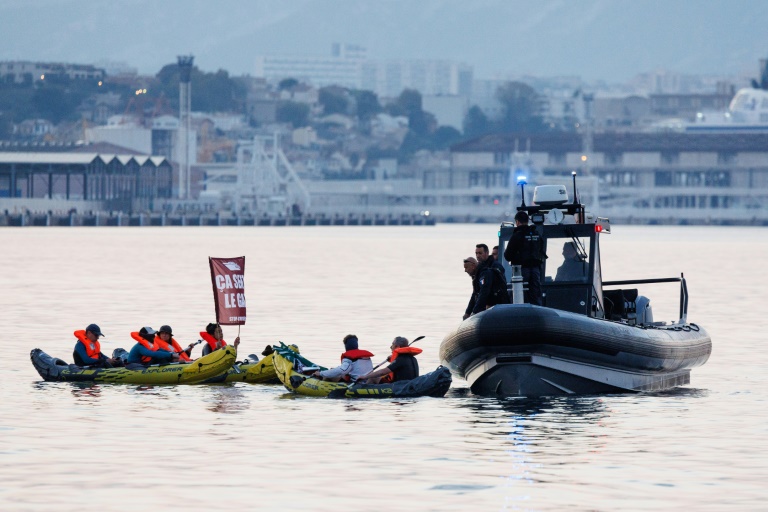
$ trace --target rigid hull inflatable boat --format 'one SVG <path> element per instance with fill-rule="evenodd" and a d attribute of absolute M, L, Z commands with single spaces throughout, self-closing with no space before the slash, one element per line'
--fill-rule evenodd
<path fill-rule="evenodd" d="M 688 293 L 684 277 L 603 282 L 600 264 L 599 237 L 610 232 L 608 219 L 592 220 L 575 198 L 572 204 L 564 204 L 568 199 L 547 201 L 547 194 L 564 197 L 565 187 L 551 186 L 554 190 L 534 191 L 534 206 L 521 205 L 518 209 L 527 212 L 546 244 L 548 258 L 542 267 L 543 306 L 527 304 L 519 268 L 503 262 L 511 283 L 512 304 L 498 305 L 470 317 L 444 338 L 440 348 L 440 359 L 455 375 L 467 380 L 473 393 L 491 396 L 538 396 L 662 390 L 690 383 L 690 369 L 705 364 L 711 352 L 711 339 L 703 328 L 687 321 Z M 630 286 L 678 282 L 680 289 L 680 320 L 671 323 L 654 322 L 649 299 Z M 503 223 L 499 232 L 500 255 L 515 228 L 511 223 Z"/>

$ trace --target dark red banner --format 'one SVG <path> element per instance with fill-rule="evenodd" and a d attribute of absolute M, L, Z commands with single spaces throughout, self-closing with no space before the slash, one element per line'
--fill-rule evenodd
<path fill-rule="evenodd" d="M 245 256 L 232 258 L 217 258 L 209 257 L 217 322 L 222 325 L 244 325 L 246 321 L 246 305 L 244 289 Z"/>

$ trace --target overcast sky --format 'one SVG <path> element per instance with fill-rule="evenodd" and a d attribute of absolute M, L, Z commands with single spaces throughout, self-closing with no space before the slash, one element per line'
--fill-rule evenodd
<path fill-rule="evenodd" d="M 527 74 L 541 76 L 578 75 L 584 79 L 623 82 L 642 72 L 664 69 L 689 74 L 758 75 L 758 59 L 768 57 L 768 0 L 287 0 L 0 0 L 0 60 L 62 61 L 87 64 L 102 61 L 123 61 L 145 74 L 155 74 L 163 65 L 175 62 L 177 54 L 194 54 L 196 65 L 204 71 L 226 70 L 234 75 L 254 73 L 254 55 L 328 55 L 333 42 L 357 43 L 367 48 L 371 59 L 448 59 L 474 65 L 476 79 Z"/>

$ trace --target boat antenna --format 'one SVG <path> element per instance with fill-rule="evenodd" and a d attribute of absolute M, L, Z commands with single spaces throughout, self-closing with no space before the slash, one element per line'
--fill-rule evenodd
<path fill-rule="evenodd" d="M 586 214 L 585 209 L 582 204 L 580 205 L 577 198 L 576 177 L 576 171 L 572 171 L 573 189 L 573 204 L 577 209 L 580 218 L 578 223 L 584 224 L 586 220 L 585 218 Z"/>
<path fill-rule="evenodd" d="M 574 205 L 578 204 L 577 198 L 576 183 L 576 171 L 572 171 L 573 189 L 573 203 Z"/>
<path fill-rule="evenodd" d="M 526 207 L 525 203 L 524 188 L 525 184 L 527 184 L 526 177 L 524 176 L 519 176 L 517 179 L 517 183 L 521 188 L 521 208 L 525 208 Z"/>

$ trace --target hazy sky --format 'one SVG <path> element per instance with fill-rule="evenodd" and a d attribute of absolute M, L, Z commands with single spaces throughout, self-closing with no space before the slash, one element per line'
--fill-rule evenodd
<path fill-rule="evenodd" d="M 254 56 L 262 54 L 305 54 L 328 56 L 332 42 L 349 42 L 365 46 L 373 59 L 450 59 L 474 65 L 476 79 L 525 74 L 543 76 L 578 75 L 587 80 L 601 79 L 621 83 L 641 72 L 663 69 L 692 74 L 758 75 L 758 59 L 768 57 L 768 0 L 268 0 L 0 0 L 0 60 L 25 60 L 93 63 L 104 60 L 123 61 L 143 73 L 153 74 L 181 54 L 194 54 L 196 65 L 205 71 L 224 69 L 235 75 L 254 72 Z"/>

